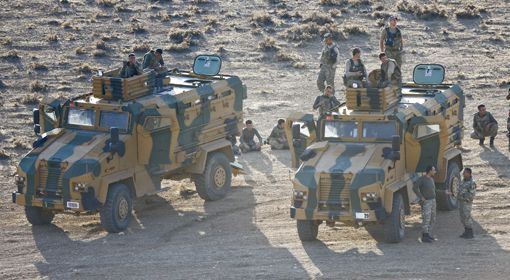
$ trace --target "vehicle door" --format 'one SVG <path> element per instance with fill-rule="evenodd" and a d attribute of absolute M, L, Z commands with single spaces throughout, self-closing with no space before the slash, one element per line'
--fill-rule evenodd
<path fill-rule="evenodd" d="M 55 128 L 61 127 L 62 123 L 63 111 L 63 99 L 44 99 L 40 104 L 38 110 L 34 110 L 34 126 L 40 125 L 40 133 L 44 133 L 52 130 Z"/>
<path fill-rule="evenodd" d="M 406 148 L 406 169 L 410 172 L 424 172 L 428 165 L 433 165 L 438 167 L 439 160 L 443 157 L 442 152 L 445 148 L 443 146 L 448 137 L 448 133 L 443 120 L 441 122 L 441 116 L 431 116 L 429 117 L 415 117 L 409 120 L 405 136 Z"/>
<path fill-rule="evenodd" d="M 285 127 L 285 130 L 288 142 L 292 160 L 292 167 L 297 168 L 301 163 L 300 156 L 308 146 L 315 142 L 316 138 L 316 123 L 313 117 L 313 114 L 293 113 L 287 119 Z"/>

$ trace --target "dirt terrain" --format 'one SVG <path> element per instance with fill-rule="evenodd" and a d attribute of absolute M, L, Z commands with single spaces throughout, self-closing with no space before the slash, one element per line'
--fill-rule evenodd
<path fill-rule="evenodd" d="M 510 82 L 510 50 L 509 46 L 510 4 L 506 1 L 333 1 L 234 0 L 146 1 L 99 0 L 25 1 L 2 1 L 0 41 L 0 279 L 48 278 L 53 279 L 138 279 L 142 278 L 187 279 L 300 279 L 313 278 L 336 279 L 508 279 L 510 272 L 510 179 L 508 141 L 505 128 L 508 106 L 505 98 Z M 44 96 L 74 96 L 88 92 L 91 86 L 89 80 L 96 69 L 108 69 L 119 66 L 129 52 L 135 51 L 140 58 L 149 47 L 163 47 L 166 63 L 172 67 L 189 68 L 195 55 L 202 53 L 217 53 L 224 59 L 223 72 L 239 75 L 248 86 L 249 96 L 245 103 L 246 118 L 252 119 L 263 135 L 267 136 L 278 117 L 285 117 L 293 110 L 310 111 L 312 102 L 318 93 L 315 82 L 318 71 L 318 56 L 321 48 L 319 35 L 328 30 L 335 35 L 344 59 L 348 58 L 350 49 L 359 46 L 369 70 L 377 67 L 379 28 L 389 14 L 398 15 L 405 41 L 404 79 L 409 81 L 414 64 L 436 62 L 446 66 L 448 82 L 459 82 L 467 95 L 465 134 L 463 145 L 464 166 L 472 167 L 479 187 L 474 206 L 476 239 L 468 241 L 457 237 L 462 231 L 457 212 L 439 212 L 435 233 L 439 240 L 433 244 L 420 244 L 419 208 L 413 208 L 413 215 L 407 219 L 406 238 L 401 244 L 386 244 L 381 241 L 382 233 L 379 228 L 319 227 L 319 241 L 302 244 L 298 238 L 294 220 L 289 218 L 291 183 L 290 156 L 287 151 L 272 151 L 266 146 L 261 153 L 245 154 L 238 158 L 248 173 L 234 179 L 232 192 L 223 200 L 205 203 L 194 192 L 191 182 L 164 182 L 167 191 L 136 201 L 135 218 L 126 233 L 108 235 L 99 225 L 99 216 L 57 216 L 52 226 L 34 228 L 26 221 L 22 208 L 11 203 L 16 164 L 29 149 L 33 140 L 31 111 Z M 501 124 L 495 148 L 481 147 L 469 137 L 472 113 L 483 102 Z M 335 81 L 342 89 L 340 68 Z"/>

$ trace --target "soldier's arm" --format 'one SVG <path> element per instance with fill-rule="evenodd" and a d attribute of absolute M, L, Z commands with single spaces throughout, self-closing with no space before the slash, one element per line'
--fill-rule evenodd
<path fill-rule="evenodd" d="M 259 133 L 258 130 L 254 129 L 254 132 L 257 137 L 259 141 L 259 143 L 262 143 L 263 142 L 262 138 Z"/>
<path fill-rule="evenodd" d="M 244 143 L 244 139 L 246 132 L 244 128 L 241 133 L 241 137 L 240 135 L 239 140 L 240 144 L 243 144 Z"/>
<path fill-rule="evenodd" d="M 318 109 L 316 108 L 320 107 L 320 99 L 321 99 L 319 95 L 318 98 L 317 96 L 313 105 L 313 109 Z"/>
<path fill-rule="evenodd" d="M 404 48 L 404 42 L 403 37 L 401 32 L 400 40 L 401 38 L 401 45 L 400 50 L 402 51 Z"/>
<path fill-rule="evenodd" d="M 387 80 L 391 80 L 391 78 L 394 72 L 395 68 L 395 67 L 394 63 L 387 62 L 389 63 L 387 73 L 385 74 L 387 74 L 386 78 Z"/>
<path fill-rule="evenodd" d="M 486 112 L 489 114 L 489 122 L 492 123 L 496 123 L 497 125 L 497 121 L 490 112 Z"/>
<path fill-rule="evenodd" d="M 119 73 L 119 76 L 122 78 L 126 78 L 126 73 L 127 67 L 128 66 L 124 65 Z"/>
<path fill-rule="evenodd" d="M 383 52 L 384 50 L 384 42 L 386 35 L 385 29 L 383 28 L 381 33 L 379 45 L 380 45 L 380 51 Z"/>
<path fill-rule="evenodd" d="M 476 113 L 473 117 L 473 128 L 474 130 L 478 130 L 478 124 L 476 120 Z"/>
<path fill-rule="evenodd" d="M 419 179 L 415 182 L 413 186 L 413 190 L 417 197 L 421 200 L 425 199 L 423 198 L 425 197 L 421 194 L 420 190 L 421 178 Z"/>
<path fill-rule="evenodd" d="M 159 62 L 161 66 L 164 66 L 164 61 L 162 57 Z"/>
<path fill-rule="evenodd" d="M 269 134 L 268 140 L 272 138 L 277 138 L 277 127 L 275 126 L 272 130 L 270 136 Z"/>

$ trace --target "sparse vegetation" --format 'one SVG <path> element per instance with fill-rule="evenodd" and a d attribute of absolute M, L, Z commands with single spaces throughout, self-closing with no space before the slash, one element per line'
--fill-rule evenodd
<path fill-rule="evenodd" d="M 397 3 L 397 7 L 398 11 L 405 12 L 413 14 L 418 18 L 425 20 L 430 20 L 436 18 L 447 18 L 447 12 L 446 7 L 435 3 L 431 4 L 423 5 L 415 2 L 411 0 L 399 0 Z"/>
<path fill-rule="evenodd" d="M 275 23 L 273 19 L 271 17 L 268 12 L 264 11 L 257 11 L 252 14 L 251 21 L 254 26 L 262 26 L 260 27 L 274 25 Z"/>
<path fill-rule="evenodd" d="M 201 31 L 197 29 L 187 28 L 188 29 L 180 28 L 173 28 L 168 34 L 169 38 L 173 43 L 178 44 L 179 44 L 187 40 L 191 41 L 193 39 L 197 39 L 203 36 Z"/>
<path fill-rule="evenodd" d="M 258 48 L 260 50 L 266 52 L 273 51 L 277 51 L 281 48 L 277 46 L 275 41 L 273 38 L 269 37 L 268 37 L 263 40 L 263 41 L 259 43 Z"/>
<path fill-rule="evenodd" d="M 308 41 L 323 35 L 328 32 L 332 34 L 335 40 L 341 40 L 345 39 L 342 29 L 336 24 L 327 24 L 322 26 L 314 22 L 307 22 L 309 23 L 295 25 L 287 29 L 284 36 L 287 40 L 294 41 Z"/>
<path fill-rule="evenodd" d="M 79 47 L 75 49 L 75 53 L 78 55 L 83 55 L 87 53 L 88 52 L 84 49 L 86 48 L 80 47 Z"/>
<path fill-rule="evenodd" d="M 165 47 L 165 50 L 169 51 L 180 52 L 185 52 L 190 50 L 191 43 L 191 39 L 190 38 L 186 38 L 186 39 L 179 43 L 174 43 L 170 44 Z"/>
<path fill-rule="evenodd" d="M 45 65 L 41 63 L 36 62 L 31 64 L 31 68 L 37 71 L 48 71 L 48 67 Z"/>
<path fill-rule="evenodd" d="M 59 39 L 58 38 L 57 34 L 50 34 L 47 36 L 47 40 L 50 42 L 58 42 Z"/>
<path fill-rule="evenodd" d="M 72 26 L 72 22 L 70 21 L 66 21 L 62 23 L 61 26 L 65 29 L 70 29 L 74 26 Z"/>
<path fill-rule="evenodd" d="M 48 88 L 48 86 L 42 82 L 38 80 L 34 81 L 30 84 L 30 91 L 33 92 L 45 92 Z"/>
<path fill-rule="evenodd" d="M 6 53 L 0 56 L 1 59 L 6 60 L 10 62 L 18 62 L 21 58 L 16 50 L 11 50 Z"/>
<path fill-rule="evenodd" d="M 1 79 L 0 81 L 0 89 L 8 88 L 7 87 L 7 86 Z"/>
<path fill-rule="evenodd" d="M 342 33 L 343 31 L 344 35 L 368 35 L 368 32 L 362 27 L 358 25 L 347 25 L 342 28 Z"/>
<path fill-rule="evenodd" d="M 4 37 L 2 40 L 2 44 L 6 46 L 11 46 L 13 43 L 12 39 L 9 37 Z"/>
<path fill-rule="evenodd" d="M 118 1 L 114 0 L 96 0 L 96 2 L 98 5 L 99 6 L 110 8 L 115 6 L 116 5 Z"/>
<path fill-rule="evenodd" d="M 10 154 L 7 153 L 4 149 L 0 149 L 0 160 L 6 160 L 10 158 Z"/>
<path fill-rule="evenodd" d="M 140 44 L 135 44 L 133 47 L 133 51 L 136 52 L 145 52 L 143 53 L 150 51 L 151 49 L 150 45 L 146 43 L 138 43 Z"/>
<path fill-rule="evenodd" d="M 92 53 L 93 55 L 93 57 L 98 58 L 102 57 L 106 57 L 107 55 L 106 51 L 102 50 L 96 50 Z"/>
<path fill-rule="evenodd" d="M 311 16 L 308 17 L 303 20 L 303 23 L 307 23 L 311 22 L 315 23 L 319 25 L 324 25 L 329 23 L 333 23 L 333 19 L 332 19 L 331 15 L 324 13 L 318 13 L 314 12 Z"/>
<path fill-rule="evenodd" d="M 22 104 L 27 105 L 35 105 L 39 104 L 40 100 L 40 98 L 38 94 L 28 94 L 24 96 L 23 97 L 20 101 Z"/>
<path fill-rule="evenodd" d="M 109 50 L 109 48 L 106 44 L 105 41 L 101 40 L 99 40 L 95 42 L 95 45 L 96 49 L 103 50 Z"/>
<path fill-rule="evenodd" d="M 474 5 L 466 5 L 464 8 L 459 10 L 455 12 L 455 16 L 460 19 L 470 19 L 479 18 L 481 12 L 485 12 L 485 9 L 481 9 L 478 7 Z"/>
<path fill-rule="evenodd" d="M 346 0 L 320 0 L 319 4 L 323 6 L 342 6 L 348 4 L 348 1 Z"/>
<path fill-rule="evenodd" d="M 130 28 L 131 33 L 133 33 L 138 34 L 147 32 L 147 31 L 143 25 L 137 22 L 136 22 L 131 25 L 131 30 Z"/>
<path fill-rule="evenodd" d="M 78 67 L 78 71 L 83 74 L 90 74 L 92 73 L 94 69 L 88 64 L 87 63 L 83 63 Z"/>

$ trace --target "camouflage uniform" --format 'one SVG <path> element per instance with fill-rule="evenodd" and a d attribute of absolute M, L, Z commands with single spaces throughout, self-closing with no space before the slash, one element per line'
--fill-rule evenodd
<path fill-rule="evenodd" d="M 285 149 L 289 149 L 287 138 L 285 133 L 285 129 L 282 127 L 281 129 L 277 124 L 273 129 L 269 137 L 268 136 L 268 141 L 272 149 L 280 150 Z"/>
<path fill-rule="evenodd" d="M 124 64 L 120 72 L 120 77 L 123 78 L 128 78 L 132 77 L 136 75 L 139 75 L 143 73 L 142 68 L 141 68 L 139 63 L 137 62 L 136 61 L 134 65 L 128 63 Z"/>
<path fill-rule="evenodd" d="M 496 137 L 498 129 L 498 124 L 497 122 L 490 112 L 486 112 L 484 116 L 482 117 L 476 112 L 473 118 L 473 127 L 474 131 L 471 135 L 471 138 L 476 139 L 483 139 L 487 136 L 492 137 Z"/>
<path fill-rule="evenodd" d="M 345 69 L 345 73 L 343 77 L 344 81 L 344 85 L 347 87 L 352 87 L 353 83 L 357 83 L 358 87 L 365 86 L 366 86 L 366 80 L 368 76 L 367 73 L 366 68 L 363 63 L 361 59 L 360 59 L 356 61 L 352 59 L 347 59 L 346 62 Z M 358 76 L 358 72 L 360 72 L 363 74 L 360 76 Z"/>
<path fill-rule="evenodd" d="M 241 136 L 239 140 L 240 140 L 240 147 L 243 153 L 249 152 L 252 151 L 260 151 L 260 146 L 258 148 L 256 142 L 254 141 L 254 137 L 257 136 L 260 145 L 262 143 L 262 138 L 259 133 L 255 128 L 252 128 L 251 131 L 246 128 L 243 128 Z"/>
<path fill-rule="evenodd" d="M 473 221 L 471 215 L 472 203 L 475 195 L 476 189 L 476 184 L 472 178 L 468 180 L 463 180 L 458 190 L 457 197 L 459 204 L 459 209 L 460 217 L 461 221 L 465 228 L 472 229 Z"/>
<path fill-rule="evenodd" d="M 164 63 L 163 58 L 157 59 L 154 50 L 152 50 L 150 51 L 144 55 L 143 62 L 143 69 L 157 69 L 162 66 L 164 66 Z"/>
<path fill-rule="evenodd" d="M 401 68 L 402 64 L 402 37 L 400 29 L 397 27 L 395 28 L 387 27 L 382 30 L 381 35 L 381 39 L 384 43 L 385 48 L 384 51 L 388 58 L 394 59 Z"/>
<path fill-rule="evenodd" d="M 398 64 L 394 59 L 388 58 L 389 61 L 386 63 L 382 63 L 381 66 L 381 86 L 384 87 L 388 86 L 390 83 L 394 86 L 399 87 L 401 86 L 401 80 L 402 76 L 401 74 L 401 70 Z"/>
<path fill-rule="evenodd" d="M 317 84 L 319 91 L 323 92 L 325 88 L 325 84 L 330 85 L 334 88 L 334 79 L 336 71 L 337 61 L 338 59 L 339 49 L 335 42 L 329 46 L 325 44 L 322 50 L 320 58 L 320 70 L 319 75 L 317 80 Z"/>
<path fill-rule="evenodd" d="M 423 200 L 421 204 L 422 220 L 422 228 L 423 234 L 429 234 L 433 227 L 435 223 L 436 219 L 436 212 L 435 185 L 434 181 L 431 177 L 425 176 L 420 177 L 416 183 L 413 187 L 413 190 L 417 196 L 419 198 Z"/>
<path fill-rule="evenodd" d="M 436 199 L 431 199 L 423 202 L 421 206 L 422 210 L 422 232 L 425 233 L 429 233 L 431 232 L 436 221 Z"/>
<path fill-rule="evenodd" d="M 327 97 L 329 96 L 323 95 L 319 95 L 321 96 L 317 96 L 313 105 L 313 109 L 319 109 L 319 116 L 321 116 L 331 110 L 331 108 L 337 107 L 340 103 L 335 96 Z"/>

